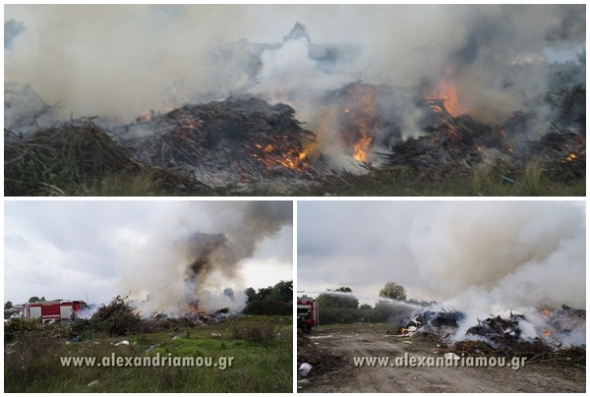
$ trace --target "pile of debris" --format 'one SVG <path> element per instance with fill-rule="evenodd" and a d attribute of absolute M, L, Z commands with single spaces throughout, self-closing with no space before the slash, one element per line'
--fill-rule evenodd
<path fill-rule="evenodd" d="M 470 176 L 481 165 L 506 164 L 509 169 L 522 171 L 532 158 L 538 158 L 556 181 L 585 179 L 585 138 L 579 134 L 556 128 L 543 136 L 528 138 L 540 120 L 532 113 L 514 112 L 503 124 L 489 125 L 478 121 L 468 114 L 450 114 L 441 98 L 417 98 L 415 91 L 359 81 L 325 93 L 319 113 L 323 114 L 313 131 L 305 130 L 295 118 L 295 108 L 281 103 L 273 105 L 260 98 L 246 95 L 217 102 L 183 106 L 163 114 L 150 113 L 140 116 L 132 124 L 122 125 L 97 119 L 100 128 L 86 120 L 76 120 L 69 123 L 54 120 L 55 107 L 46 106 L 30 88 L 5 84 L 5 125 L 5 187 L 10 195 L 53 194 L 71 194 L 62 187 L 66 179 L 80 185 L 85 181 L 99 181 L 106 175 L 119 172 L 136 175 L 150 168 L 170 191 L 209 191 L 213 188 L 231 188 L 234 193 L 253 191 L 279 180 L 286 188 L 286 193 L 341 175 L 340 165 L 330 164 L 331 158 L 321 151 L 333 153 L 317 144 L 325 130 L 334 130 L 341 141 L 338 149 L 355 160 L 355 165 L 370 169 L 373 162 L 386 169 L 403 169 L 436 179 L 448 176 Z M 415 127 L 423 133 L 419 138 L 402 139 L 406 114 L 420 108 L 421 116 Z M 53 126 L 38 130 L 52 120 Z M 42 178 L 26 179 L 38 175 Z"/>
<path fill-rule="evenodd" d="M 489 318 L 482 321 L 478 320 L 478 324 L 469 328 L 466 332 L 466 337 L 475 336 L 479 336 L 484 340 L 487 345 L 499 350 L 502 354 L 507 355 L 513 352 L 514 343 L 523 342 L 519 321 L 525 320 L 524 315 L 510 313 L 509 318 L 505 319 L 499 316 Z"/>
<path fill-rule="evenodd" d="M 351 365 L 343 357 L 332 354 L 330 350 L 326 349 L 321 349 L 308 337 L 298 332 L 297 343 L 297 368 L 301 369 L 298 373 L 298 390 L 306 386 L 310 385 L 314 378 L 322 375 L 328 372 Z"/>
<path fill-rule="evenodd" d="M 280 177 L 295 178 L 300 180 L 313 179 L 319 175 L 316 168 L 320 163 L 311 161 L 306 155 L 304 145 L 315 140 L 315 134 L 302 128 L 294 116 L 295 110 L 286 104 L 272 105 L 256 97 L 243 97 L 205 104 L 184 106 L 163 115 L 151 116 L 127 126 L 117 134 L 125 145 L 132 147 L 136 160 L 166 168 L 181 167 L 191 169 L 199 181 L 212 187 L 233 185 Z"/>
<path fill-rule="evenodd" d="M 88 119 L 78 123 L 67 123 L 59 126 L 39 130 L 29 138 L 5 130 L 4 159 L 4 189 L 6 196 L 57 195 L 71 195 L 88 194 L 84 189 L 101 183 L 107 177 L 119 176 L 128 178 L 139 177 L 152 180 L 154 185 L 172 192 L 182 192 L 189 188 L 196 189 L 197 183 L 192 176 L 181 170 L 165 169 L 158 167 L 147 167 L 132 159 L 132 152 L 113 141 L 107 132 Z"/>
<path fill-rule="evenodd" d="M 221 309 L 212 313 L 208 313 L 198 310 L 194 310 L 182 316 L 171 316 L 161 313 L 154 314 L 152 318 L 156 324 L 170 326 L 178 325 L 193 326 L 211 324 L 222 322 L 231 317 L 227 309 Z"/>
<path fill-rule="evenodd" d="M 550 171 L 561 179 L 583 178 L 585 174 L 585 163 L 586 145 L 585 138 L 575 133 L 549 132 L 538 140 L 522 140 L 523 134 L 516 126 L 529 116 L 516 112 L 502 125 L 492 126 L 481 123 L 466 114 L 454 117 L 448 115 L 432 126 L 426 135 L 418 138 L 410 138 L 404 141 L 399 141 L 392 146 L 390 153 L 379 153 L 386 161 L 386 168 L 407 168 L 420 172 L 427 172 L 434 177 L 441 177 L 456 173 L 468 175 L 480 164 L 493 165 L 500 162 L 522 170 L 531 159 L 536 158 L 545 163 L 552 165 Z"/>
<path fill-rule="evenodd" d="M 544 318 L 544 330 L 530 332 L 537 328 L 522 314 L 510 313 L 507 317 L 497 316 L 492 316 L 484 320 L 478 320 L 477 324 L 468 328 L 463 336 L 457 334 L 462 322 L 466 317 L 465 313 L 449 310 L 436 311 L 430 310 L 425 310 L 414 315 L 404 328 L 400 329 L 400 336 L 410 337 L 427 335 L 436 337 L 437 341 L 448 351 L 461 355 L 493 355 L 512 356 L 519 355 L 529 357 L 559 351 L 575 352 L 579 350 L 585 351 L 585 310 L 573 309 L 565 305 L 555 311 L 543 310 L 539 312 Z"/>

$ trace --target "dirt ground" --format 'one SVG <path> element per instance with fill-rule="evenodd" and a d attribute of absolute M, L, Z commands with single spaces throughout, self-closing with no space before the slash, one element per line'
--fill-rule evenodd
<path fill-rule="evenodd" d="M 586 377 L 585 362 L 567 358 L 558 362 L 554 360 L 537 360 L 517 370 L 510 368 L 493 368 L 441 367 L 429 368 L 393 367 L 389 366 L 359 367 L 354 365 L 353 357 L 403 357 L 405 353 L 418 357 L 440 357 L 444 351 L 434 338 L 405 338 L 387 334 L 388 326 L 384 324 L 356 325 L 324 326 L 303 337 L 299 336 L 297 357 L 298 367 L 303 362 L 309 362 L 313 367 L 309 375 L 298 379 L 298 392 L 489 392 L 586 392 Z"/>

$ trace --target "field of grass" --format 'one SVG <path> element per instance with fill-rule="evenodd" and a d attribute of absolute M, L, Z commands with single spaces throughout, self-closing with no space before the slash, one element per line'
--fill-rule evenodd
<path fill-rule="evenodd" d="M 249 316 L 243 315 L 222 323 L 185 328 L 176 333 L 166 332 L 84 340 L 78 342 L 35 335 L 31 334 L 5 344 L 5 392 L 278 392 L 291 393 L 293 388 L 293 366 L 292 319 L 287 316 Z M 196 362 L 209 356 L 217 366 L 187 367 L 162 366 L 156 367 L 124 367 L 105 366 L 113 354 L 119 357 L 194 357 Z M 60 357 L 95 357 L 102 365 L 74 367 L 72 362 L 69 367 L 61 365 Z M 221 357 L 234 357 L 229 367 L 229 359 L 225 359 L 226 368 L 222 370 L 223 359 L 219 361 Z M 114 345 L 125 340 L 130 344 Z"/>
<path fill-rule="evenodd" d="M 488 167 L 474 170 L 471 175 L 451 174 L 442 177 L 438 177 L 428 174 L 399 169 L 395 170 L 384 170 L 374 169 L 363 175 L 357 175 L 349 174 L 327 179 L 323 184 L 292 193 L 296 196 L 582 196 L 586 196 L 585 162 L 575 169 L 584 169 L 582 174 L 575 177 L 561 178 L 562 170 L 554 171 L 551 164 L 543 164 L 536 160 L 532 160 L 523 170 L 518 170 L 508 175 L 495 167 Z"/>

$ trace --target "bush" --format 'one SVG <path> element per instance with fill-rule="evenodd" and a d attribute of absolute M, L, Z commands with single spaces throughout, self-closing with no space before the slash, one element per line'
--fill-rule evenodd
<path fill-rule="evenodd" d="M 406 323 L 413 309 L 408 307 L 380 302 L 373 308 L 365 308 L 360 309 L 342 308 L 320 307 L 320 324 L 347 324 L 359 322 L 379 323 L 386 322 L 400 324 Z"/>
<path fill-rule="evenodd" d="M 320 318 L 320 324 L 346 324 L 358 322 L 363 321 L 363 314 L 367 314 L 365 310 L 361 310 L 349 308 L 345 308 L 323 307 L 320 306 L 319 310 Z"/>
<path fill-rule="evenodd" d="M 255 315 L 292 315 L 293 311 L 293 305 L 287 303 L 275 301 L 257 300 L 252 302 L 247 305 L 243 312 L 244 314 Z"/>
<path fill-rule="evenodd" d="M 19 318 L 15 318 L 4 324 L 4 328 L 5 342 L 10 342 L 19 337 L 27 334 L 31 332 L 43 332 L 43 326 L 39 319 L 33 319 L 27 318 L 23 319 Z"/>

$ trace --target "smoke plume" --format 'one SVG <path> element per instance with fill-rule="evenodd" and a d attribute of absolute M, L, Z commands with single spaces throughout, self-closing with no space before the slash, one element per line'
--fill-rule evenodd
<path fill-rule="evenodd" d="M 292 224 L 292 206 L 290 202 L 255 202 L 202 203 L 183 203 L 159 223 L 146 241 L 138 241 L 125 247 L 126 256 L 123 265 L 124 274 L 119 288 L 122 294 L 131 293 L 131 297 L 144 315 L 159 313 L 178 315 L 186 313 L 196 306 L 201 310 L 209 312 L 227 307 L 233 310 L 241 310 L 245 304 L 244 287 L 241 266 L 244 260 L 255 257 L 259 244 L 275 235 L 285 226 Z M 233 288 L 233 297 L 222 292 L 227 288 Z"/>
<path fill-rule="evenodd" d="M 409 239 L 411 250 L 419 270 L 420 283 L 441 297 L 445 306 L 465 312 L 467 316 L 457 335 L 462 336 L 466 328 L 491 315 L 507 316 L 511 311 L 525 314 L 530 321 L 540 324 L 545 322 L 539 313 L 540 309 L 556 310 L 565 304 L 576 308 L 585 308 L 586 301 L 585 286 L 585 259 L 586 241 L 583 209 L 570 203 L 514 202 L 491 202 L 487 203 L 449 203 L 439 207 L 438 211 L 422 215 L 412 228 Z M 578 339 L 586 337 L 582 333 Z"/>
<path fill-rule="evenodd" d="M 418 266 L 421 278 L 431 290 L 438 292 L 443 298 L 451 299 L 461 305 L 476 305 L 478 300 L 464 299 L 476 295 L 485 298 L 487 308 L 496 305 L 505 308 L 532 305 L 538 307 L 558 307 L 563 304 L 585 308 L 585 230 L 582 210 L 568 203 L 510 202 L 491 202 L 472 205 L 461 203 L 449 203 L 427 218 L 422 218 L 414 224 L 410 236 L 410 247 Z"/>
<path fill-rule="evenodd" d="M 494 109 L 508 99 L 519 102 L 525 99 L 511 92 L 496 92 L 493 85 L 510 62 L 523 53 L 542 55 L 548 47 L 576 47 L 585 42 L 585 5 L 465 5 L 299 6 L 295 5 L 241 6 L 205 5 L 167 6 L 145 5 L 116 6 L 110 5 L 23 5 L 10 5 L 6 7 L 5 36 L 11 44 L 14 35 L 20 33 L 18 46 L 5 64 L 5 79 L 31 84 L 47 103 L 62 102 L 64 114 L 118 116 L 130 119 L 150 109 L 165 110 L 164 99 L 182 89 L 175 101 L 207 95 L 223 97 L 247 85 L 249 76 L 274 91 L 278 84 L 295 89 L 297 95 L 307 96 L 320 88 L 337 87 L 344 80 L 353 81 L 361 77 L 376 83 L 389 82 L 399 86 L 417 86 L 425 80 L 437 81 L 451 65 L 462 76 L 460 85 L 469 105 L 477 108 L 478 102 L 488 103 L 485 108 Z M 355 52 L 344 47 L 324 56 L 310 57 L 309 44 L 346 44 L 359 50 Z M 276 44 L 280 48 L 253 55 L 246 43 Z M 306 27 L 286 36 L 298 21 Z M 536 93 L 535 86 L 525 86 L 527 96 Z M 536 84 L 543 85 L 544 75 L 535 75 Z M 487 102 L 495 98 L 494 107 Z M 22 33 L 22 22 L 28 29 Z"/>

